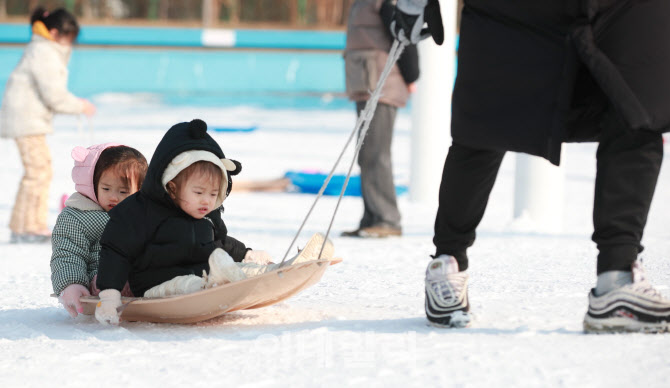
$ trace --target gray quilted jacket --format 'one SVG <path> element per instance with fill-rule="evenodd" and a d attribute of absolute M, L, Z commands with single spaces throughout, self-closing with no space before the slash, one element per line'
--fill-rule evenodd
<path fill-rule="evenodd" d="M 100 238 L 109 219 L 108 215 L 98 204 L 79 193 L 75 193 L 65 202 L 66 206 L 58 217 L 52 235 L 51 277 L 54 293 L 59 294 L 70 284 L 80 284 L 88 288 L 91 281 L 98 271 L 99 252 L 101 248 L 100 243 Z"/>

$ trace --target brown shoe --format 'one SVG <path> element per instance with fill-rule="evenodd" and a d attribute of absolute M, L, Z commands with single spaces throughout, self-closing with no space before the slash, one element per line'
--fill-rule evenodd
<path fill-rule="evenodd" d="M 51 243 L 51 235 L 27 233 L 21 234 L 16 234 L 12 232 L 10 238 L 10 244 L 34 244 Z"/>
<path fill-rule="evenodd" d="M 359 234 L 361 229 L 355 229 L 357 230 L 349 231 L 345 231 L 340 234 L 341 237 L 360 237 L 360 235 Z"/>
<path fill-rule="evenodd" d="M 343 232 L 341 235 L 343 237 L 349 237 L 372 238 L 384 238 L 394 236 L 402 236 L 401 228 L 396 228 L 385 226 L 372 226 L 358 229 L 354 231 Z"/>

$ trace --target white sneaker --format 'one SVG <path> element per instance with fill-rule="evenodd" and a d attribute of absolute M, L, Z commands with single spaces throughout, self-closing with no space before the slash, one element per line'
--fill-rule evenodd
<path fill-rule="evenodd" d="M 459 328 L 465 327 L 471 322 L 471 316 L 469 312 L 468 289 L 468 273 L 459 271 L 457 262 L 453 256 L 441 255 L 430 262 L 426 270 L 425 287 L 425 309 L 427 318 L 431 324 L 438 327 Z"/>
<path fill-rule="evenodd" d="M 666 299 L 645 279 L 645 275 L 641 260 L 637 260 L 632 266 L 633 282 L 599 296 L 595 296 L 595 289 L 592 289 L 589 295 L 589 306 L 583 322 L 584 331 L 588 333 L 641 332 L 654 333 L 670 331 L 670 300 Z"/>

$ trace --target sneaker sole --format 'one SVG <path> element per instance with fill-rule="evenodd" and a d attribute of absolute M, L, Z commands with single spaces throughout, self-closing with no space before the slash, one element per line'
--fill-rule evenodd
<path fill-rule="evenodd" d="M 425 291 L 425 308 L 426 316 L 430 324 L 435 327 L 446 328 L 464 328 L 468 326 L 472 319 L 471 315 L 469 312 L 469 299 L 467 293 L 462 304 L 450 306 L 442 306 L 432 299 L 429 292 Z"/>
<path fill-rule="evenodd" d="M 469 312 L 463 311 L 456 311 L 452 313 L 445 317 L 438 318 L 432 317 L 427 315 L 428 323 L 432 326 L 438 328 L 467 328 L 472 321 L 472 316 Z"/>
<path fill-rule="evenodd" d="M 648 333 L 652 334 L 657 333 L 662 333 L 670 331 L 670 328 L 667 322 L 653 323 L 647 322 L 643 322 L 633 319 L 622 317 L 594 318 L 587 314 L 584 319 L 583 324 L 583 329 L 585 333 L 601 334 L 608 333 Z"/>

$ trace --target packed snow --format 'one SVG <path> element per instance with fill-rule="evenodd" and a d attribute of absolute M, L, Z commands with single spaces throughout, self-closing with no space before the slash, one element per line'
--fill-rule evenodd
<path fill-rule="evenodd" d="M 423 281 L 425 268 L 433 251 L 432 230 L 437 203 L 412 203 L 407 196 L 400 197 L 404 237 L 379 240 L 340 238 L 339 232 L 356 227 L 362 211 L 361 198 L 345 197 L 335 220 L 331 237 L 342 263 L 329 268 L 318 284 L 281 304 L 256 310 L 237 312 L 197 324 L 184 325 L 124 322 L 118 327 L 100 325 L 92 316 L 80 316 L 73 320 L 51 294 L 50 245 L 9 245 L 9 218 L 22 170 L 14 142 L 0 141 L 0 179 L 6 188 L 0 194 L 0 263 L 0 386 L 5 387 L 80 386 L 123 387 L 146 386 L 233 386 L 256 387 L 283 386 L 469 386 L 666 387 L 670 378 L 670 335 L 584 335 L 581 324 L 587 305 L 587 294 L 594 283 L 596 248 L 590 239 L 596 145 L 568 145 L 564 153 L 565 185 L 564 232 L 551 235 L 511 228 L 513 208 L 514 158 L 508 154 L 502 167 L 475 245 L 470 251 L 470 296 L 475 319 L 470 328 L 445 330 L 427 325 L 423 308 Z M 316 110 L 166 106 L 147 96 L 108 95 L 95 97 L 100 113 L 92 120 L 58 116 L 55 133 L 49 136 L 54 172 L 50 198 L 50 226 L 55 223 L 62 194 L 72 192 L 70 150 L 75 146 L 115 140 L 138 148 L 149 159 L 163 132 L 175 123 L 201 117 L 212 126 L 260 126 L 251 133 L 212 133 L 228 157 L 241 161 L 244 169 L 238 180 L 275 179 L 290 170 L 330 170 L 356 119 L 353 110 Z M 256 249 L 264 249 L 280 260 L 315 197 L 307 194 L 287 193 L 234 192 L 225 203 L 225 219 L 230 234 Z M 670 294 L 670 176 L 669 145 L 645 233 L 643 255 L 649 278 L 665 295 Z M 395 173 L 399 185 L 409 183 L 410 115 L 403 110 L 398 119 L 393 148 Z M 297 243 L 304 243 L 314 232 L 326 230 L 336 202 L 334 196 L 322 199 Z M 442 165 L 433 172 L 439 177 Z"/>

